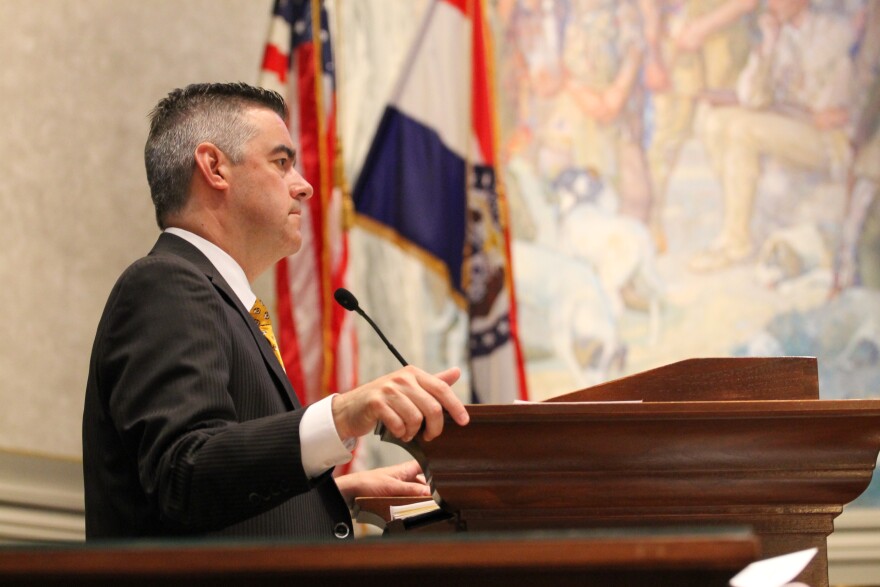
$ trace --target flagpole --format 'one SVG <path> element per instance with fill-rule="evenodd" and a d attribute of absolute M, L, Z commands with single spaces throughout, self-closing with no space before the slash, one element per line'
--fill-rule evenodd
<path fill-rule="evenodd" d="M 488 29 L 488 17 L 485 0 L 475 0 L 481 3 L 483 34 L 491 117 L 491 135 L 493 146 L 496 189 L 499 217 L 504 237 L 504 253 L 506 257 L 505 281 L 510 306 L 509 317 L 511 328 L 511 339 L 514 349 L 519 385 L 518 395 L 520 400 L 528 400 L 528 388 L 519 335 L 515 284 L 511 248 L 510 211 L 503 179 L 501 155 L 499 148 L 500 127 L 498 117 L 494 45 Z"/>
<path fill-rule="evenodd" d="M 465 160 L 464 189 L 466 203 L 465 207 L 466 211 L 470 195 L 475 156 L 474 151 L 473 131 L 474 125 L 474 89 L 475 77 L 473 56 L 475 47 L 474 38 L 475 34 L 474 25 L 474 0 L 467 0 L 465 7 L 467 17 L 466 21 L 470 23 L 470 32 L 464 37 L 468 49 L 462 53 L 467 57 L 467 62 L 462 69 L 469 72 L 468 81 L 464 90 L 467 97 L 468 105 L 465 109 L 467 115 L 464 119 L 466 141 Z M 470 266 L 469 262 L 462 262 L 460 281 L 462 285 L 462 291 L 465 302 L 465 309 L 470 312 L 470 302 L 466 293 L 469 287 L 471 279 Z M 463 256 L 463 260 L 467 260 L 472 253 L 470 243 L 465 238 Z M 471 222 L 466 219 L 466 224 Z"/>

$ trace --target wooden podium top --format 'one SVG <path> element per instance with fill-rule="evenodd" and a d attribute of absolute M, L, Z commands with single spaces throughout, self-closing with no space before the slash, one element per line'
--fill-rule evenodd
<path fill-rule="evenodd" d="M 665 401 L 733 401 L 756 400 L 819 400 L 818 363 L 814 357 L 744 357 L 740 358 L 699 358 L 684 360 L 546 400 L 550 402 L 636 400 L 648 402 Z"/>

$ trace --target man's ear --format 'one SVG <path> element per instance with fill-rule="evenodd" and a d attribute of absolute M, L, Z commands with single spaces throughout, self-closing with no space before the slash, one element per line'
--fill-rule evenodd
<path fill-rule="evenodd" d="M 229 159 L 214 143 L 205 142 L 200 144 L 196 147 L 195 154 L 196 171 L 207 185 L 214 189 L 220 190 L 224 190 L 228 188 L 228 177 Z"/>

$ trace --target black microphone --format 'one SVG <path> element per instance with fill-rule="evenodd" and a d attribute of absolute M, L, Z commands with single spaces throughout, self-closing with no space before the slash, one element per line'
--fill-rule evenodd
<path fill-rule="evenodd" d="M 408 365 L 406 361 L 384 335 L 380 329 L 360 307 L 356 297 L 348 290 L 344 288 L 338 288 L 334 293 L 335 300 L 345 309 L 349 311 L 354 311 L 361 315 L 371 326 L 392 353 L 404 367 Z"/>

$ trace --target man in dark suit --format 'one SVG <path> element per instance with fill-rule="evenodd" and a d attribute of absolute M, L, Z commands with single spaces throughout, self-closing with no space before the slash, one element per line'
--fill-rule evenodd
<path fill-rule="evenodd" d="M 333 395 L 304 409 L 298 402 L 285 373 L 271 335 L 263 332 L 253 314 L 264 312 L 249 283 L 283 257 L 294 253 L 301 246 L 300 209 L 313 190 L 295 169 L 295 153 L 285 121 L 288 109 L 279 94 L 241 84 L 199 84 L 171 92 L 153 111 L 145 153 L 147 174 L 161 235 L 150 254 L 129 266 L 114 286 L 97 330 L 90 365 L 83 420 L 83 451 L 87 538 L 204 535 L 322 538 L 350 536 L 349 504 L 355 495 L 429 495 L 429 490 L 415 462 L 332 479 L 333 466 L 348 461 L 353 440 L 382 423 L 395 435 L 408 441 L 424 426 L 427 439 L 441 434 L 445 409 L 460 426 L 468 422 L 467 412 L 449 387 L 460 377 L 457 368 L 433 375 L 409 366 L 345 393 Z"/>

